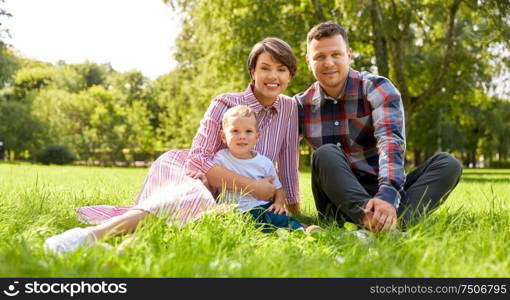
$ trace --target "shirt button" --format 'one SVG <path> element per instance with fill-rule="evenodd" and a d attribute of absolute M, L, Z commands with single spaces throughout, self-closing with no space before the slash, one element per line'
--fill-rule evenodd
<path fill-rule="evenodd" d="M 336 100 L 334 100 L 334 104 L 337 104 L 339 102 Z"/>
<path fill-rule="evenodd" d="M 336 121 L 333 123 L 337 126 L 340 124 L 338 123 L 340 122 Z"/>

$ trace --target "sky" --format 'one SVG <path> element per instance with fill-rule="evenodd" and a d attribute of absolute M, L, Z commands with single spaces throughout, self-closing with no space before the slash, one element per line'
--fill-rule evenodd
<path fill-rule="evenodd" d="M 175 39 L 179 32 L 179 19 L 172 9 L 161 0 L 5 0 L 3 6 L 7 12 L 14 16 L 4 20 L 4 27 L 9 30 L 11 38 L 4 40 L 10 44 L 23 56 L 52 63 L 63 60 L 69 63 L 81 63 L 87 60 L 99 63 L 111 63 L 114 69 L 120 72 L 139 70 L 146 76 L 152 79 L 171 71 L 177 65 L 172 55 Z"/>

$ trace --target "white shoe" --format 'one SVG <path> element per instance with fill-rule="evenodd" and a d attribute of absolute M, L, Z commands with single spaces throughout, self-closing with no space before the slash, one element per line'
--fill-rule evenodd
<path fill-rule="evenodd" d="M 90 229 L 77 227 L 66 231 L 60 234 L 51 237 L 47 239 L 44 243 L 44 247 L 54 253 L 59 254 L 74 252 L 81 246 L 95 242 L 96 238 Z"/>

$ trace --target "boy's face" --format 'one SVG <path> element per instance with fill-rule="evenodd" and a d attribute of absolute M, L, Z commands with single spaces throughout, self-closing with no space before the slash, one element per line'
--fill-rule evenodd
<path fill-rule="evenodd" d="M 222 140 L 227 146 L 234 157 L 242 159 L 252 158 L 252 151 L 259 138 L 259 134 L 255 118 L 253 116 L 249 117 L 233 117 L 228 120 L 226 125 L 221 132 Z"/>

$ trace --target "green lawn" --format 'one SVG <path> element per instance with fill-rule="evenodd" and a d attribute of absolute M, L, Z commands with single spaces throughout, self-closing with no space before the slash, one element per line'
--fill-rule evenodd
<path fill-rule="evenodd" d="M 461 183 L 442 207 L 417 225 L 408 229 L 408 236 L 374 235 L 365 243 L 351 233 L 332 224 L 321 224 L 326 229 L 323 233 L 311 236 L 283 231 L 265 234 L 256 229 L 252 220 L 232 212 L 222 216 L 211 215 L 183 228 L 169 227 L 161 220 L 152 217 L 135 235 L 137 243 L 119 256 L 115 248 L 125 237 L 110 239 L 104 244 L 82 249 L 70 255 L 57 256 L 44 252 L 42 245 L 45 238 L 81 224 L 75 218 L 74 207 L 96 204 L 131 205 L 141 185 L 148 169 L 83 167 L 71 166 L 62 167 L 21 164 L 0 164 L 0 277 L 510 277 L 510 213 L 510 170 L 481 169 L 477 170 L 465 170 Z M 302 208 L 308 220 L 316 217 L 310 187 L 310 173 L 301 172 Z"/>

